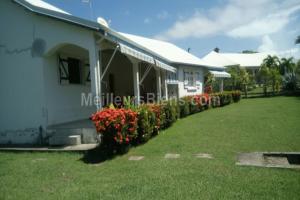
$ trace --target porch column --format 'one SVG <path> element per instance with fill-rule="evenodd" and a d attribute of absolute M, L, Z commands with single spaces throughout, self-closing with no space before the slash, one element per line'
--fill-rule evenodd
<path fill-rule="evenodd" d="M 96 43 L 89 51 L 89 59 L 90 67 L 91 85 L 91 91 L 93 95 L 93 97 L 96 97 L 97 99 L 97 105 L 96 103 L 97 110 L 101 109 L 102 105 L 101 96 L 101 89 L 100 74 L 101 76 L 100 67 L 99 51 L 100 49 L 99 47 Z"/>
<path fill-rule="evenodd" d="M 132 60 L 133 72 L 133 77 L 134 89 L 135 105 L 139 105 L 140 103 L 140 88 L 139 81 L 140 83 L 139 76 L 139 70 L 138 61 L 134 60 Z"/>
<path fill-rule="evenodd" d="M 220 89 L 220 92 L 223 92 L 224 83 L 223 82 L 224 79 L 222 77 L 220 80 L 220 87 L 219 85 Z"/>
<path fill-rule="evenodd" d="M 160 101 L 161 99 L 162 94 L 161 91 L 161 74 L 160 69 L 156 69 L 156 81 L 157 95 L 157 101 Z"/>
<path fill-rule="evenodd" d="M 165 100 L 168 100 L 168 95 L 167 80 L 167 76 L 166 78 L 167 74 L 166 71 L 163 71 L 163 78 L 162 82 L 163 86 L 162 85 L 163 91 L 163 93 Z"/>

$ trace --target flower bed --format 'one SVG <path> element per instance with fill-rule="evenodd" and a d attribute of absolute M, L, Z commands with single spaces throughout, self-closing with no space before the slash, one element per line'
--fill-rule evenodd
<path fill-rule="evenodd" d="M 238 102 L 241 97 L 240 91 L 230 91 L 232 92 L 227 92 L 208 94 L 203 94 L 184 97 L 178 100 L 180 101 L 173 100 L 161 102 L 160 104 L 143 104 L 138 107 L 122 108 L 114 109 L 116 108 L 106 108 L 92 115 L 91 119 L 94 123 L 97 131 L 101 136 L 103 146 L 111 152 L 125 153 L 131 144 L 138 144 L 147 142 L 151 137 L 158 134 L 159 130 L 164 129 L 169 127 L 179 118 L 185 117 L 191 114 L 199 112 L 209 108 L 213 108 L 227 105 L 233 102 Z"/>

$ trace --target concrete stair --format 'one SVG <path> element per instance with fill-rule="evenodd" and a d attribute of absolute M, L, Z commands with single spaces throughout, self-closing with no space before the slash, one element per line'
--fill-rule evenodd
<path fill-rule="evenodd" d="M 94 144 L 99 143 L 98 135 L 97 134 L 95 129 L 93 128 L 58 128 L 54 129 L 49 129 L 47 130 L 47 134 L 49 139 L 48 141 L 50 146 L 58 146 L 71 145 L 90 144 Z"/>

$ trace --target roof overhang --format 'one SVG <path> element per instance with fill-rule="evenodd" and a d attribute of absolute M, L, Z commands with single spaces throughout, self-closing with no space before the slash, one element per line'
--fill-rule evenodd
<path fill-rule="evenodd" d="M 22 6 L 28 10 L 36 14 L 45 16 L 69 23 L 73 24 L 87 28 L 94 30 L 101 31 L 99 32 L 104 32 L 105 27 L 102 27 L 99 23 L 88 20 L 83 19 L 75 16 L 51 10 L 36 6 L 35 6 L 24 0 L 14 0 L 12 1 Z"/>
<path fill-rule="evenodd" d="M 166 70 L 171 72 L 175 72 L 178 70 L 177 69 L 169 64 L 159 57 L 144 49 L 139 45 L 126 40 L 120 35 L 112 30 L 108 30 L 104 36 L 110 41 L 120 46 L 120 49 L 121 53 L 128 55 L 137 59 L 154 65 L 161 69 Z"/>
<path fill-rule="evenodd" d="M 209 70 L 210 73 L 216 78 L 229 78 L 232 76 L 230 74 L 224 71 L 215 71 Z"/>

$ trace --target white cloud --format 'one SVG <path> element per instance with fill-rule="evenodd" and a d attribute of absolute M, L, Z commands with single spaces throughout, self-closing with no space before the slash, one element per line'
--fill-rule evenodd
<path fill-rule="evenodd" d="M 278 45 L 277 46 L 275 41 L 274 43 L 274 39 L 270 39 L 272 38 L 268 35 L 264 35 L 266 36 L 263 36 L 261 44 L 258 48 L 257 50 L 260 52 L 264 52 L 277 55 L 277 56 L 282 57 L 293 57 L 299 59 L 300 57 L 300 49 L 294 46 L 288 46 L 287 48 L 283 48 Z"/>
<path fill-rule="evenodd" d="M 156 15 L 157 19 L 162 20 L 164 20 L 170 17 L 170 14 L 166 11 L 165 10 L 161 12 Z"/>
<path fill-rule="evenodd" d="M 295 12 L 300 10 L 300 5 L 299 1 L 295 0 L 277 1 L 279 0 L 253 0 L 249 1 L 241 0 L 229 0 L 226 6 L 213 8 L 206 11 L 197 11 L 190 17 L 184 20 L 180 19 L 173 24 L 170 28 L 155 36 L 157 39 L 170 40 L 182 39 L 190 37 L 199 38 L 217 35 L 227 35 L 231 37 L 255 37 L 273 33 L 280 31 L 288 24 L 290 19 Z"/>
<path fill-rule="evenodd" d="M 276 51 L 276 47 L 273 41 L 270 37 L 269 35 L 264 35 L 266 36 L 263 36 L 261 45 L 258 47 L 258 51 L 260 52 L 275 53 Z"/>
<path fill-rule="evenodd" d="M 145 24 L 147 24 L 151 23 L 151 19 L 149 18 L 145 18 L 144 21 Z"/>
<path fill-rule="evenodd" d="M 257 19 L 253 21 L 248 24 L 237 27 L 234 29 L 228 32 L 227 34 L 232 37 L 252 37 L 261 36 L 263 35 L 275 33 L 281 30 L 290 22 L 290 18 L 291 14 L 292 14 L 300 9 L 300 4 L 299 6 L 293 7 L 289 9 L 281 11 L 279 11 L 275 14 L 271 14 L 261 19 Z"/>

